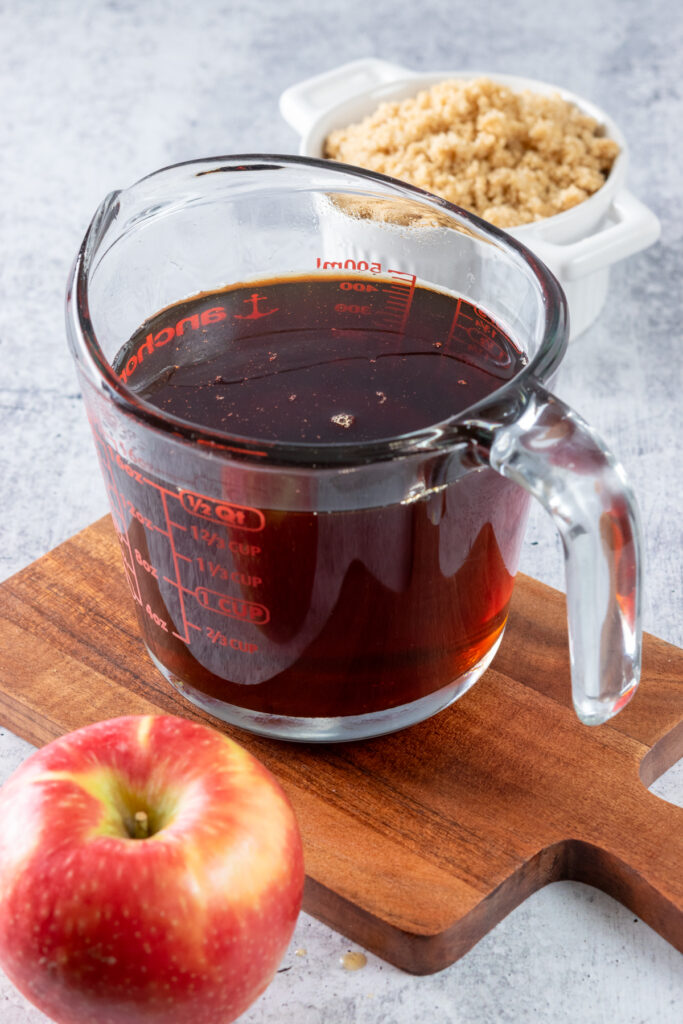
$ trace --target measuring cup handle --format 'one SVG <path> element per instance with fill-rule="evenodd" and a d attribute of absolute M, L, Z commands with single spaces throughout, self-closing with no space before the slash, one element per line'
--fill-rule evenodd
<path fill-rule="evenodd" d="M 531 384 L 500 422 L 473 424 L 481 452 L 491 467 L 535 496 L 550 513 L 562 537 L 565 559 L 573 704 L 579 719 L 586 724 L 602 724 L 623 708 L 632 696 L 639 682 L 641 655 L 641 540 L 636 502 L 621 466 L 592 429 L 564 403 L 537 384 Z"/>

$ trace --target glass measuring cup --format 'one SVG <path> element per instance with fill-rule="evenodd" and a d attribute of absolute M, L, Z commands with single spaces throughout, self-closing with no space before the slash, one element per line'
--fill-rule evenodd
<path fill-rule="evenodd" d="M 619 464 L 587 425 L 547 389 L 563 356 L 567 335 L 565 300 L 553 276 L 524 247 L 480 220 L 410 186 L 361 170 L 305 158 L 241 155 L 168 167 L 103 200 L 88 230 L 68 283 L 67 329 L 98 451 L 142 636 L 156 666 L 188 699 L 228 722 L 267 735 L 307 741 L 343 741 L 390 732 L 430 716 L 464 693 L 489 666 L 502 637 L 531 494 L 541 501 L 559 527 L 565 550 L 573 702 L 584 723 L 603 723 L 625 705 L 637 686 L 640 662 L 639 534 L 635 504 Z M 221 384 L 249 384 L 251 397 L 230 430 L 163 405 L 139 383 L 153 366 L 155 384 L 202 367 L 204 339 L 236 369 L 215 379 Z M 378 363 L 402 366 L 404 388 L 430 367 L 419 410 L 404 403 L 367 433 L 360 430 L 373 401 L 371 418 L 383 415 L 385 392 L 371 381 Z M 310 366 L 332 366 L 297 422 L 302 423 L 323 403 L 323 434 L 292 435 L 287 403 Z M 463 341 L 465 374 L 444 391 L 450 346 Z M 349 365 L 359 365 L 370 396 L 344 393 Z M 390 347 L 380 359 L 356 348 L 369 335 Z M 303 360 L 288 362 L 292 340 L 305 319 Z M 256 374 L 244 361 L 266 338 L 264 362 Z M 481 370 L 488 382 L 483 391 L 455 393 Z"/>

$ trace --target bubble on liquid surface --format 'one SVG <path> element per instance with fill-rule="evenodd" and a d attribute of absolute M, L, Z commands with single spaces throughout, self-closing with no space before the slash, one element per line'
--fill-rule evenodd
<path fill-rule="evenodd" d="M 331 422 L 348 429 L 355 421 L 355 417 L 349 413 L 339 413 L 331 416 Z"/>

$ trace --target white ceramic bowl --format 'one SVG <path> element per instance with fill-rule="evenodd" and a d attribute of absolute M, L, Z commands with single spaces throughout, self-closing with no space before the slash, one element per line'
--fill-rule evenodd
<path fill-rule="evenodd" d="M 545 95 L 559 94 L 604 126 L 605 134 L 619 143 L 620 152 L 604 185 L 588 199 L 569 210 L 537 222 L 510 229 L 508 233 L 529 247 L 553 272 L 564 289 L 569 305 L 572 338 L 578 336 L 596 319 L 606 299 L 610 265 L 653 244 L 660 235 L 658 218 L 625 188 L 629 149 L 620 130 L 602 110 L 582 98 L 556 86 L 522 77 L 477 71 L 449 71 L 417 73 L 398 65 L 375 59 L 365 59 L 353 62 L 301 82 L 287 89 L 280 98 L 280 110 L 286 121 L 301 135 L 300 155 L 322 158 L 324 141 L 331 131 L 358 121 L 374 111 L 381 102 L 402 100 L 445 79 L 467 79 L 486 77 L 519 91 L 527 89 Z"/>

